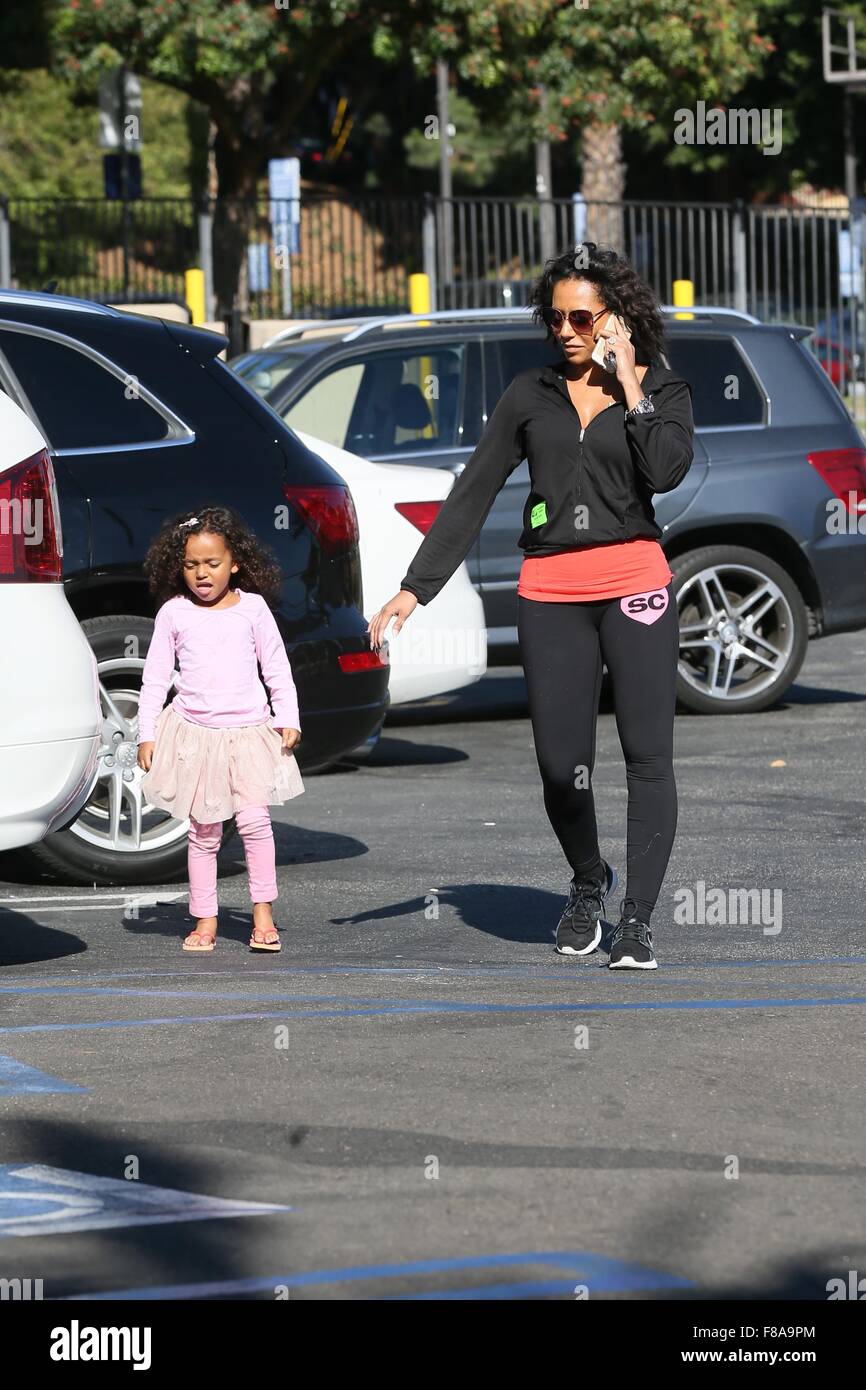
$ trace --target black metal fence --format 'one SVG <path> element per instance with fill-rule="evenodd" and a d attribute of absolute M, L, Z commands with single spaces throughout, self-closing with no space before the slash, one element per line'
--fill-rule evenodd
<path fill-rule="evenodd" d="M 430 277 L 434 309 L 523 305 L 547 257 L 584 239 L 612 243 L 625 252 L 664 302 L 670 302 L 675 280 L 691 280 L 696 301 L 748 311 L 763 319 L 805 322 L 816 327 L 815 350 L 858 418 L 864 408 L 864 220 L 861 209 L 635 201 L 587 204 L 578 198 L 544 201 L 503 197 L 411 198 L 317 192 L 305 193 L 300 205 L 224 200 L 202 207 L 181 199 L 144 199 L 125 203 L 100 199 L 0 200 L 0 282 L 34 290 L 55 279 L 60 292 L 103 301 L 185 300 L 184 271 L 197 266 L 205 271 L 208 317 L 242 314 L 249 318 L 323 318 L 362 312 L 399 312 L 409 310 L 409 275 L 422 271 Z"/>

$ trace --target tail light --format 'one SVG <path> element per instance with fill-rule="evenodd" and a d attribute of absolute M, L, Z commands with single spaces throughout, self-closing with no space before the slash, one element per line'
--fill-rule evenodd
<path fill-rule="evenodd" d="M 47 449 L 43 449 L 0 475 L 0 582 L 59 582 L 62 578 L 62 536 L 53 466 Z"/>
<path fill-rule="evenodd" d="M 341 670 L 351 674 L 379 669 L 390 664 L 388 658 L 388 645 L 387 641 L 382 649 L 384 656 L 375 650 L 366 650 L 338 654 L 338 664 Z"/>
<path fill-rule="evenodd" d="M 819 474 L 837 497 L 845 502 L 848 512 L 859 516 L 866 513 L 866 450 L 858 448 L 845 448 L 841 449 L 817 451 L 807 455 L 808 462 Z"/>
<path fill-rule="evenodd" d="M 440 510 L 442 505 L 441 501 L 432 501 L 428 502 L 418 502 L 396 503 L 395 507 L 397 511 L 414 525 L 420 531 L 425 534 L 429 531 Z"/>
<path fill-rule="evenodd" d="M 283 484 L 283 490 L 285 497 L 304 519 L 324 552 L 333 555 L 349 549 L 359 541 L 359 531 L 357 517 L 353 501 L 347 487 L 339 484 L 307 485 Z"/>

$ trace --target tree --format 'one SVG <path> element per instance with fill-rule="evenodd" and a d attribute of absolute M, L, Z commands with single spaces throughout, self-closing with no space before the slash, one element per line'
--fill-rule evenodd
<path fill-rule="evenodd" d="M 259 183 L 269 158 L 282 154 L 293 129 L 324 74 L 350 48 L 369 41 L 378 21 L 358 0 L 312 0 L 267 4 L 247 0 L 154 0 L 144 5 L 135 0 L 62 0 L 54 17 L 53 48 L 56 64 L 67 77 L 91 81 L 96 73 L 125 63 L 131 70 L 184 92 L 209 110 L 215 129 L 214 150 L 220 198 L 216 211 L 214 275 L 218 314 L 225 315 L 235 306 L 238 276 Z"/>
<path fill-rule="evenodd" d="M 418 39 L 417 67 L 426 72 L 440 53 L 454 63 L 460 77 L 483 87 L 502 87 L 510 106 L 523 106 L 536 137 L 561 143 L 573 132 L 579 133 L 583 194 L 589 203 L 623 198 L 626 174 L 621 154 L 622 128 L 640 132 L 663 160 L 674 152 L 673 112 L 702 100 L 709 106 L 734 98 L 747 79 L 758 72 L 775 45 L 757 30 L 761 11 L 754 0 L 591 0 L 576 0 L 440 0 L 440 22 Z M 616 227 L 599 210 L 589 230 L 601 240 L 618 240 Z M 760 0 L 766 7 L 776 0 Z"/>

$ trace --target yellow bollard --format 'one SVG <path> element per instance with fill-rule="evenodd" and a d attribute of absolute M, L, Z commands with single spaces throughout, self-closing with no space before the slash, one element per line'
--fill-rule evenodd
<path fill-rule="evenodd" d="M 409 275 L 410 313 L 415 314 L 430 312 L 430 286 L 429 277 L 421 272 Z"/>
<path fill-rule="evenodd" d="M 205 279 L 203 270 L 194 268 L 185 271 L 185 299 L 190 312 L 191 324 L 198 325 L 205 323 Z"/>
<path fill-rule="evenodd" d="M 410 313 L 419 315 L 430 312 L 430 283 L 428 274 L 416 273 L 409 275 Z M 426 389 L 427 384 L 432 378 L 432 360 L 427 357 L 418 357 L 418 385 L 427 400 Z M 431 412 L 431 423 L 421 430 L 422 437 L 429 439 L 437 437 L 433 419 L 438 418 L 435 409 Z"/>
<path fill-rule="evenodd" d="M 694 283 L 690 280 L 680 279 L 673 282 L 673 304 L 678 307 L 689 308 L 694 306 Z M 678 313 L 673 316 L 677 319 L 694 319 L 694 313 Z"/>

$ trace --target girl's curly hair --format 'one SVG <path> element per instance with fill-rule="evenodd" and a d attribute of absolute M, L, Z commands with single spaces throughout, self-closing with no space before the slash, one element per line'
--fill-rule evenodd
<path fill-rule="evenodd" d="M 230 576 L 229 584 L 231 588 L 239 587 L 248 592 L 258 593 L 273 607 L 278 602 L 282 573 L 273 552 L 259 540 L 240 515 L 231 508 L 219 506 L 208 506 L 167 518 L 150 545 L 143 563 L 143 568 L 158 606 L 175 596 L 188 593 L 182 573 L 187 538 L 193 534 L 209 533 L 221 536 L 239 567 L 238 572 Z"/>
<path fill-rule="evenodd" d="M 631 331 L 636 361 L 648 365 L 664 356 L 665 337 L 663 321 L 657 300 L 650 287 L 626 258 L 610 247 L 599 247 L 595 242 L 584 242 L 546 262 L 542 273 L 532 287 L 528 303 L 534 306 L 532 318 L 537 323 L 543 323 L 542 309 L 552 305 L 554 284 L 566 279 L 586 279 L 596 287 L 599 297 L 609 311 L 621 317 Z M 547 328 L 548 341 L 556 336 Z"/>

